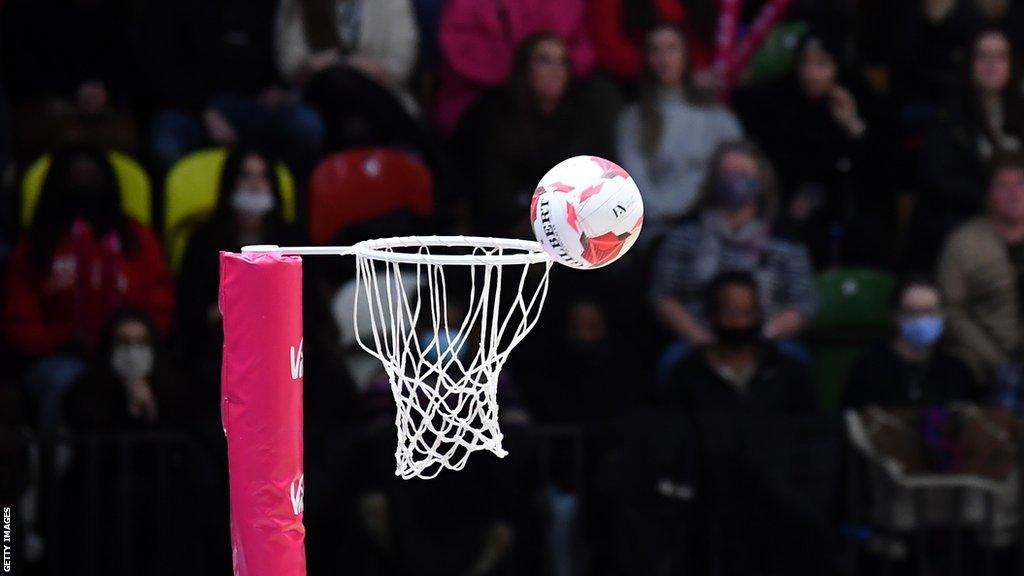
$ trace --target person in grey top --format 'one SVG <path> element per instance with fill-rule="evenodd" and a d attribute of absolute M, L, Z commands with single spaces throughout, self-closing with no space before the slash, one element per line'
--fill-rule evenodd
<path fill-rule="evenodd" d="M 660 319 L 688 345 L 704 345 L 714 341 L 701 311 L 701 295 L 706 284 L 722 271 L 743 271 L 752 273 L 758 282 L 765 314 L 764 337 L 779 340 L 792 339 L 801 331 L 816 311 L 817 297 L 813 268 L 805 246 L 774 237 L 771 224 L 776 202 L 774 177 L 771 165 L 755 145 L 738 141 L 722 145 L 714 155 L 706 183 L 701 189 L 701 208 L 695 218 L 676 226 L 667 233 L 653 262 L 650 297 Z"/>
<path fill-rule="evenodd" d="M 645 207 L 645 232 L 647 236 L 660 233 L 671 222 L 691 212 L 695 205 L 708 162 L 718 145 L 742 137 L 742 129 L 730 111 L 711 102 L 698 102 L 695 91 L 689 87 L 684 37 L 679 30 L 668 25 L 660 25 L 647 34 L 646 63 L 641 82 L 639 102 L 627 107 L 619 116 L 616 129 L 617 153 L 621 164 L 631 175 L 642 193 Z"/>

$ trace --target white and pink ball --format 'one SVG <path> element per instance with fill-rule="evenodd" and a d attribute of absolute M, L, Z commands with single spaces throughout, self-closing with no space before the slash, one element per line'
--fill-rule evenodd
<path fill-rule="evenodd" d="M 599 268 L 613 262 L 626 253 L 635 242 L 642 227 L 643 215 L 643 204 L 640 192 L 633 180 L 625 170 L 611 161 L 595 156 L 577 156 L 562 161 L 546 173 L 538 184 L 531 202 L 530 220 L 538 241 L 546 252 L 556 261 L 572 268 L 583 269 Z"/>

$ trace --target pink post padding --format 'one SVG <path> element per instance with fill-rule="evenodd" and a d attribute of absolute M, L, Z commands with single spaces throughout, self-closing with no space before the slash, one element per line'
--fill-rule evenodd
<path fill-rule="evenodd" d="M 224 342 L 222 374 L 221 414 L 228 447 L 232 549 L 234 576 L 305 576 L 303 506 L 302 376 L 303 370 L 302 333 L 302 277 L 301 258 L 264 253 L 220 253 L 221 278 L 219 304 L 223 316 Z"/>

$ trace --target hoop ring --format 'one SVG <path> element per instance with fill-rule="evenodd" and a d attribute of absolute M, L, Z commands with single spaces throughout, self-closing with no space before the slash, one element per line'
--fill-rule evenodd
<path fill-rule="evenodd" d="M 351 246 L 284 247 L 265 245 L 247 246 L 242 248 L 242 252 L 275 252 L 291 255 L 352 255 L 373 260 L 395 263 L 449 265 L 516 265 L 552 262 L 551 258 L 536 241 L 513 239 L 470 236 L 405 236 L 362 241 Z M 392 250 L 403 248 L 429 249 L 431 247 L 462 247 L 518 251 L 511 254 L 433 254 L 418 252 L 404 252 Z"/>

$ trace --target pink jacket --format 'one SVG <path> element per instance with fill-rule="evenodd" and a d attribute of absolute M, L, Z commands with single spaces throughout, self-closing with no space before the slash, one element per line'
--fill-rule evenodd
<path fill-rule="evenodd" d="M 482 90 L 499 86 L 506 82 L 512 72 L 515 48 L 526 37 L 539 32 L 551 32 L 560 36 L 568 45 L 575 75 L 584 76 L 595 67 L 596 53 L 587 33 L 585 0 L 448 0 L 441 16 L 439 38 L 443 64 L 435 113 L 438 125 L 446 135 L 451 132 L 463 112 Z"/>

